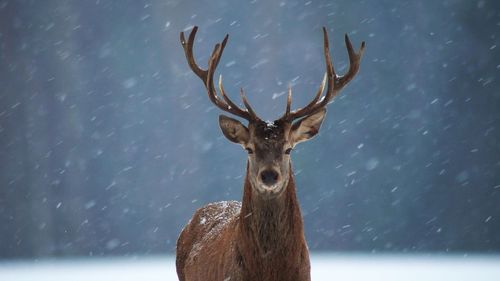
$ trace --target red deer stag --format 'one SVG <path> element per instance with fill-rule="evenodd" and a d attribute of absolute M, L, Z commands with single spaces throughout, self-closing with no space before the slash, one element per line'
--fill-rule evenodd
<path fill-rule="evenodd" d="M 343 76 L 339 76 L 335 73 L 330 57 L 327 30 L 323 27 L 324 43 L 324 55 L 326 62 L 326 74 L 317 93 L 310 103 L 300 109 L 291 111 L 291 92 L 289 88 L 285 114 L 274 122 L 265 122 L 256 115 L 242 91 L 241 96 L 245 108 L 241 108 L 228 98 L 219 77 L 220 97 L 216 92 L 213 76 L 227 42 L 228 34 L 221 43 L 216 44 L 208 63 L 208 70 L 203 70 L 196 63 L 193 54 L 193 45 L 198 27 L 194 27 L 186 41 L 184 33 L 180 32 L 180 40 L 190 68 L 204 83 L 210 100 L 222 110 L 247 120 L 247 127 L 235 119 L 220 115 L 219 124 L 225 137 L 231 141 L 241 145 L 248 153 L 247 165 L 242 203 L 234 201 L 211 203 L 197 210 L 178 238 L 177 245 L 176 268 L 180 281 L 294 281 L 310 280 L 310 266 L 309 255 L 303 231 L 303 223 L 295 189 L 295 184 L 291 164 L 290 153 L 295 145 L 311 138 L 317 134 L 326 112 L 326 106 L 348 82 L 352 80 L 358 71 L 365 46 L 363 42 L 359 51 L 355 52 L 347 35 L 345 39 L 350 64 L 348 72 Z M 326 94 L 322 96 L 325 84 L 327 88 Z"/>

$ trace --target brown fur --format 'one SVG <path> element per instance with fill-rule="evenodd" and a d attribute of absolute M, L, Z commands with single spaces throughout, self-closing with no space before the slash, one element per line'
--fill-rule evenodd
<path fill-rule="evenodd" d="M 300 210 L 296 196 L 294 179 L 291 173 L 287 188 L 281 196 L 271 199 L 264 199 L 255 194 L 246 174 L 243 199 L 241 204 L 237 201 L 213 203 L 199 209 L 182 232 L 177 242 L 177 255 L 176 264 L 179 281 L 310 281 L 309 255 L 303 231 L 303 225 Z"/>

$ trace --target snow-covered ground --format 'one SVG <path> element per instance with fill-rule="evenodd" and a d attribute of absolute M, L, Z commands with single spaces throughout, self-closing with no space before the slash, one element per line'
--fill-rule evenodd
<path fill-rule="evenodd" d="M 496 281 L 500 280 L 500 256 L 474 256 L 422 255 L 353 255 L 331 254 L 312 254 L 312 281 L 329 280 L 356 280 L 371 281 L 382 280 L 386 281 L 397 280 L 411 281 L 416 280 L 434 280 L 438 281 L 449 280 L 457 281 L 466 280 L 482 281 L 487 280 Z M 175 258 L 167 256 L 158 257 L 122 258 L 104 258 L 63 260 L 0 262 L 0 281 L 7 281 L 64 281 L 109 281 L 113 280 L 128 281 L 136 280 L 141 281 L 164 281 L 177 280 L 175 269 Z"/>

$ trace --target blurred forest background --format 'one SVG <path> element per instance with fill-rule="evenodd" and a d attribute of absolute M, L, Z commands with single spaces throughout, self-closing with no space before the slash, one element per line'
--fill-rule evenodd
<path fill-rule="evenodd" d="M 499 253 L 500 249 L 500 1 L 438 1 L 262 1 L 100 0 L 70 1 L 0 0 L 0 258 L 121 255 L 173 253 L 178 234 L 196 209 L 211 201 L 241 199 L 246 154 L 239 146 L 229 143 L 222 135 L 216 119 L 221 112 L 210 103 L 199 79 L 189 70 L 179 40 L 179 32 L 200 25 L 194 52 L 203 67 L 214 45 L 227 33 L 231 34 L 217 74 L 224 74 L 225 88 L 235 101 L 242 86 L 258 114 L 268 119 L 276 119 L 284 111 L 286 86 L 293 85 L 294 108 L 302 106 L 312 98 L 323 77 L 324 67 L 321 26 L 329 27 L 334 62 L 339 72 L 345 71 L 348 61 L 342 35 L 347 32 L 357 47 L 363 39 L 368 44 L 359 75 L 330 106 L 320 136 L 297 148 L 292 155 L 309 248 L 314 251 Z"/>

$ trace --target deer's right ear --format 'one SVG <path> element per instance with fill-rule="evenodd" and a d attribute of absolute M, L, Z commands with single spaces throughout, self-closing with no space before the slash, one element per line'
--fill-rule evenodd
<path fill-rule="evenodd" d="M 219 124 L 224 136 L 232 142 L 244 145 L 249 142 L 249 132 L 247 128 L 242 123 L 237 120 L 223 115 L 219 115 Z"/>

